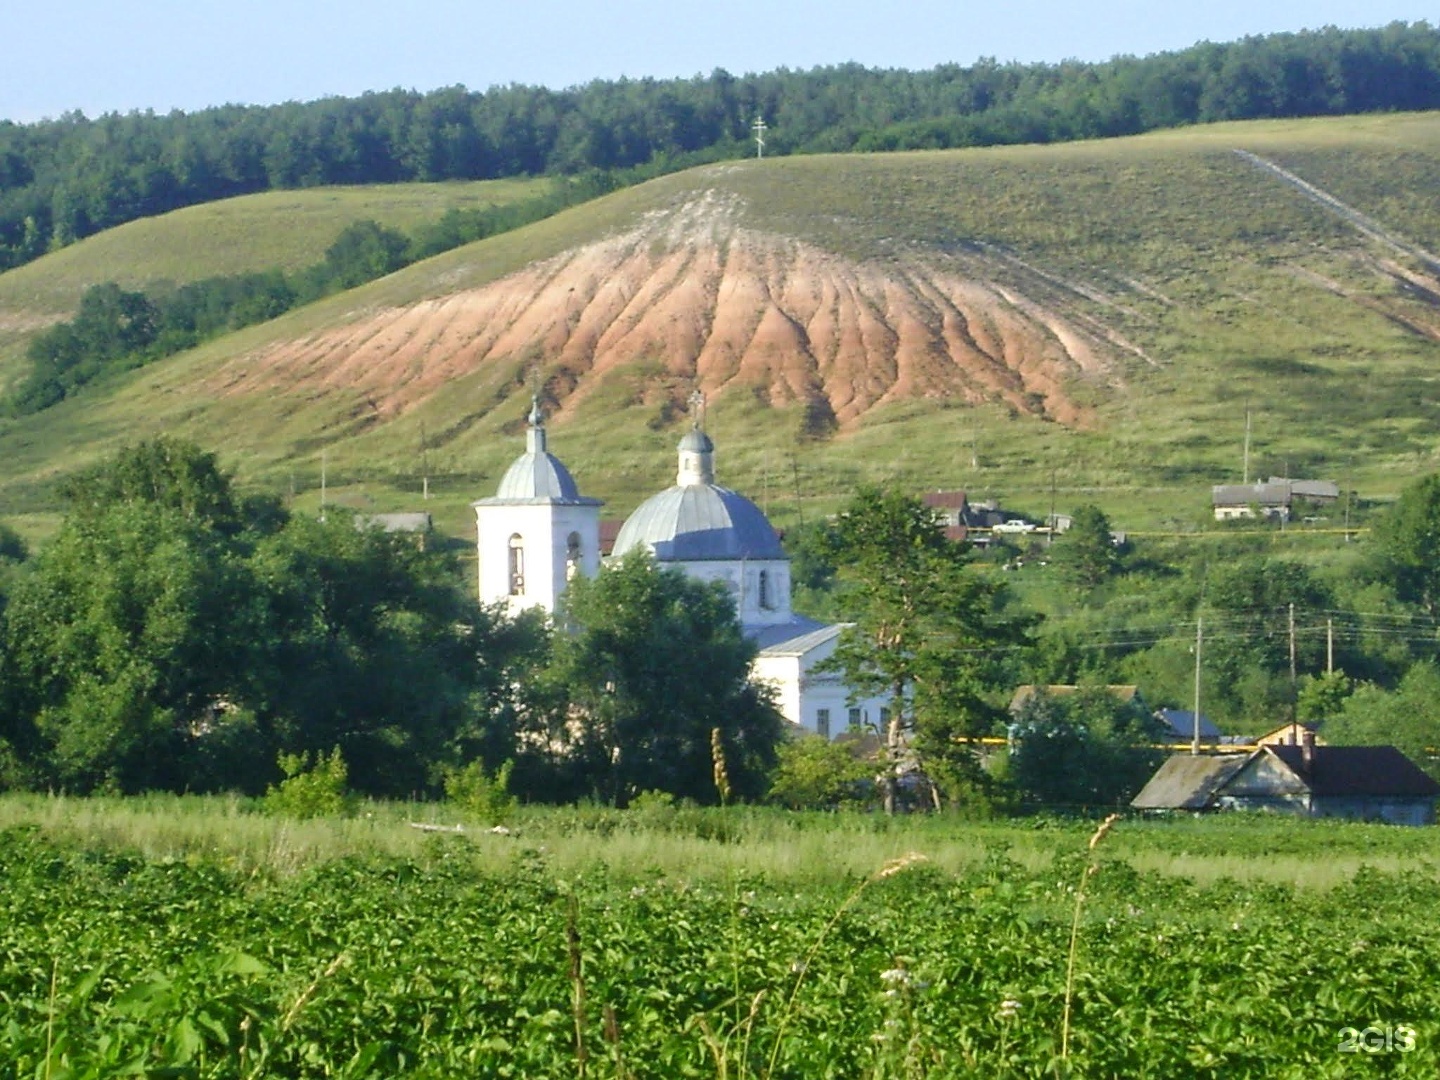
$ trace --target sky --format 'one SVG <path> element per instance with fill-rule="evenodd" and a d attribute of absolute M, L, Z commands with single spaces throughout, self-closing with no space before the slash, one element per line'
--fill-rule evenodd
<path fill-rule="evenodd" d="M 475 91 L 513 83 L 563 88 L 597 79 L 687 77 L 723 68 L 734 74 L 845 63 L 916 70 L 992 57 L 1004 61 L 1104 60 L 1119 54 L 1143 55 L 1258 34 L 1323 27 L 1376 27 L 1394 21 L 1436 21 L 1436 12 L 1417 0 L 1059 0 L 739 0 L 700 4 L 639 0 L 238 0 L 0 0 L 7 49 L 0 65 L 0 118 L 28 123 L 77 109 L 92 117 L 105 112 L 196 110 L 227 103 L 269 104 L 401 87 L 422 91 L 462 84 Z"/>

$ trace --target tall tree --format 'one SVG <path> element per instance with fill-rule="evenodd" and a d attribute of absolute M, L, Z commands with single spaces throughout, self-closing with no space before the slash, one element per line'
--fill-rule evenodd
<path fill-rule="evenodd" d="M 1112 538 L 1110 522 L 1102 510 L 1091 503 L 1075 509 L 1071 526 L 1055 544 L 1051 562 L 1068 584 L 1082 594 L 1088 594 L 1107 581 L 1119 568 L 1119 556 Z"/>
<path fill-rule="evenodd" d="M 933 512 L 915 498 L 866 487 L 840 513 L 830 529 L 829 548 L 844 590 L 841 602 L 855 622 L 843 635 L 827 665 L 841 671 L 857 696 L 889 695 L 891 703 L 885 738 L 884 800 L 887 813 L 895 810 L 899 770 L 907 748 L 930 775 L 932 796 L 938 805 L 940 778 L 958 781 L 975 775 L 974 759 L 964 742 L 989 732 L 1003 715 L 991 699 L 1010 649 L 1028 643 L 1032 618 L 1007 612 L 1004 588 L 970 567 L 967 546 L 949 540 Z"/>
<path fill-rule="evenodd" d="M 1401 599 L 1417 605 L 1429 615 L 1440 613 L 1440 474 L 1430 474 L 1407 486 L 1391 511 L 1377 526 L 1373 533 L 1384 569 Z"/>
<path fill-rule="evenodd" d="M 564 689 L 550 736 L 564 751 L 555 760 L 585 792 L 622 805 L 641 791 L 652 789 L 705 802 L 717 801 L 712 733 L 718 729 L 730 785 L 737 797 L 760 798 L 775 759 L 783 722 L 767 690 L 749 679 L 756 648 L 742 633 L 730 596 L 719 582 L 700 583 L 673 568 L 662 568 L 642 553 L 633 553 L 592 579 L 578 577 L 566 591 L 550 676 L 552 686 Z"/>

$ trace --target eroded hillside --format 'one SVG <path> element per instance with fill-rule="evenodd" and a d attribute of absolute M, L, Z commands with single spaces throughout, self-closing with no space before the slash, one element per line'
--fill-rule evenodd
<path fill-rule="evenodd" d="M 651 361 L 676 378 L 655 380 L 643 393 L 658 398 L 693 380 L 717 398 L 740 387 L 776 405 L 803 403 L 820 424 L 847 427 L 877 405 L 909 397 L 953 397 L 969 403 L 1004 403 L 1014 410 L 1083 426 L 1087 410 L 1070 394 L 1075 381 L 1111 378 L 1116 351 L 1140 351 L 1076 304 L 1042 274 L 1000 254 L 926 255 L 856 262 L 796 239 L 743 226 L 739 197 L 710 189 L 667 212 L 651 212 L 633 229 L 558 255 L 482 287 L 371 313 L 353 322 L 237 357 L 212 375 L 208 390 L 231 395 L 345 389 L 362 393 L 386 419 L 432 397 L 457 378 L 488 365 L 521 362 L 541 368 L 563 411 L 581 408 L 603 375 L 639 361 Z"/>

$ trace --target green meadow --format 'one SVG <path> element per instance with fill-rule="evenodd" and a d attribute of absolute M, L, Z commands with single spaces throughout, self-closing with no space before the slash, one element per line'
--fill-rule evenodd
<path fill-rule="evenodd" d="M 327 1077 L 1257 1077 L 1433 1076 L 1439 1057 L 1440 872 L 1430 829 L 1241 817 L 1097 823 L 1041 819 L 994 822 L 679 807 L 520 809 L 501 834 L 443 804 L 368 804 L 354 818 L 295 821 L 261 815 L 258 804 L 223 798 L 78 799 L 8 796 L 0 800 L 0 1002 L 0 1059 L 18 1076 Z"/>

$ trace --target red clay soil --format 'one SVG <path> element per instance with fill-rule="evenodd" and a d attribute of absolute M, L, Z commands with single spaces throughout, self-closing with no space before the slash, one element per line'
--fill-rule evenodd
<path fill-rule="evenodd" d="M 795 239 L 740 227 L 730 206 L 705 195 L 675 213 L 652 216 L 635 229 L 542 262 L 481 288 L 365 315 L 355 322 L 237 358 L 207 380 L 211 393 L 251 395 L 275 390 L 357 390 L 373 401 L 381 417 L 398 415 L 470 372 L 523 360 L 570 374 L 561 410 L 578 408 L 606 374 L 642 360 L 701 386 L 713 400 L 734 387 L 764 394 L 773 405 L 824 400 L 843 429 L 878 404 L 916 397 L 957 398 L 971 403 L 998 402 L 1067 424 L 1084 424 L 1086 412 L 1066 395 L 1075 377 L 1105 375 L 1115 350 L 1130 346 L 1076 305 L 1058 304 L 1043 279 L 1022 293 L 1013 262 L 997 257 L 988 276 L 982 259 L 960 267 L 920 256 L 869 263 L 847 260 Z"/>

